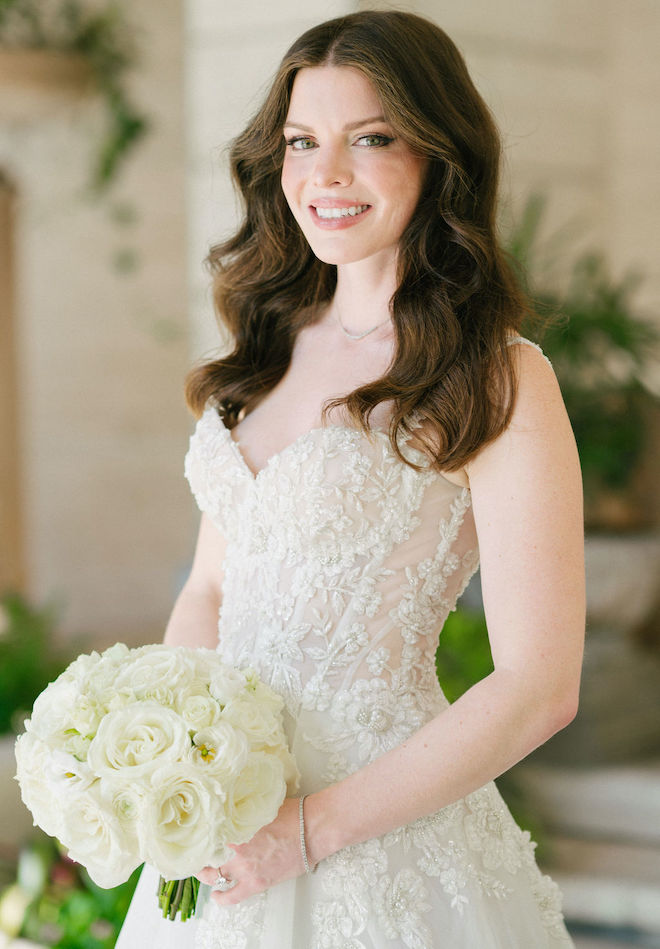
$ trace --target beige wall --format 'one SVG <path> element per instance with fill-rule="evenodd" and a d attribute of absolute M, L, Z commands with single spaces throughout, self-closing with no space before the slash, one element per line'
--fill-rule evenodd
<path fill-rule="evenodd" d="M 134 95 L 152 117 L 153 133 L 129 161 L 111 194 L 95 205 L 82 195 L 100 117 L 98 102 L 88 98 L 52 109 L 35 121 L 0 122 L 0 169 L 18 190 L 18 210 L 15 236 L 16 345 L 23 537 L 28 592 L 37 600 L 56 594 L 65 599 L 65 628 L 108 638 L 150 638 L 160 635 L 180 576 L 189 561 L 196 519 L 181 472 L 190 423 L 181 398 L 182 379 L 192 358 L 219 346 L 203 260 L 211 242 L 231 230 L 237 215 L 221 148 L 243 126 L 286 47 L 306 26 L 360 6 L 355 0 L 269 2 L 253 0 L 239 6 L 224 0 L 140 0 L 129 7 L 142 48 L 142 61 L 132 80 Z M 566 246 L 589 243 L 606 248 L 616 270 L 634 264 L 649 275 L 640 296 L 652 314 L 660 314 L 660 266 L 656 249 L 660 180 L 656 172 L 660 127 L 654 118 L 660 94 L 660 61 L 654 49 L 660 30 L 660 4 L 653 0 L 485 0 L 422 0 L 406 6 L 435 19 L 455 38 L 503 130 L 506 148 L 505 189 L 513 208 L 534 188 L 543 188 L 551 198 L 549 228 L 571 220 L 575 233 Z M 114 261 L 127 249 L 136 252 L 140 264 L 132 274 L 118 271 Z M 118 224 L 125 206 L 135 210 L 135 224 Z"/>
<path fill-rule="evenodd" d="M 182 571 L 190 555 L 194 526 L 193 509 L 181 472 L 190 423 L 182 400 L 182 382 L 189 361 L 186 312 L 181 5 L 177 0 L 143 0 L 129 7 L 142 52 L 140 66 L 132 78 L 133 95 L 152 120 L 152 133 L 129 160 L 110 194 L 97 202 L 86 199 L 84 189 L 102 119 L 98 101 L 91 96 L 50 108 L 46 114 L 0 124 L 0 166 L 17 190 L 15 258 L 17 381 L 22 450 L 20 459 L 27 594 L 38 601 L 54 595 L 62 599 L 64 629 L 106 638 L 147 639 L 160 636 Z M 134 253 L 138 267 L 132 272 L 121 272 L 116 262 Z M 120 224 L 128 211 L 135 223 Z"/>
<path fill-rule="evenodd" d="M 294 39 L 307 28 L 324 19 L 352 11 L 356 5 L 350 0 L 308 0 L 303 4 L 296 0 L 251 0 L 238 6 L 224 0 L 187 0 L 186 113 L 188 152 L 189 277 L 191 292 L 192 350 L 195 356 L 212 353 L 220 343 L 208 289 L 209 279 L 201 264 L 211 244 L 231 231 L 237 220 L 236 204 L 230 182 L 224 149 L 229 139 L 241 131 L 247 119 L 260 103 L 261 97 L 283 54 Z"/>
<path fill-rule="evenodd" d="M 505 156 L 503 171 L 503 220 L 512 219 L 531 191 L 543 191 L 549 198 L 545 230 L 567 266 L 582 246 L 604 249 L 616 274 L 632 266 L 646 275 L 638 300 L 650 315 L 660 319 L 660 269 L 657 210 L 660 205 L 660 177 L 657 172 L 660 143 L 657 103 L 660 99 L 660 59 L 653 50 L 660 31 L 660 4 L 655 0 L 413 0 L 393 4 L 376 0 L 300 6 L 292 2 L 271 5 L 253 0 L 237 10 L 214 0 L 188 0 L 187 86 L 188 98 L 190 262 L 194 351 L 207 353 L 218 341 L 208 295 L 208 281 L 199 264 L 212 240 L 234 226 L 235 208 L 221 148 L 241 126 L 257 101 L 282 52 L 302 29 L 329 16 L 361 8 L 396 7 L 430 17 L 447 30 L 465 54 L 472 75 L 493 110 L 503 133 Z"/>
<path fill-rule="evenodd" d="M 417 0 L 394 5 L 429 17 L 445 29 L 463 51 L 476 84 L 492 108 L 502 132 L 505 146 L 504 193 L 514 210 L 531 191 L 540 190 L 550 197 L 547 234 L 567 227 L 564 241 L 559 243 L 569 261 L 577 248 L 586 245 L 604 249 L 616 274 L 631 266 L 647 275 L 638 302 L 660 321 L 660 265 L 657 209 L 660 205 L 660 122 L 657 115 L 660 98 L 660 58 L 656 53 L 660 30 L 660 4 L 655 0 L 472 0 Z M 389 7 L 393 4 L 370 1 L 358 5 L 364 8 Z"/>

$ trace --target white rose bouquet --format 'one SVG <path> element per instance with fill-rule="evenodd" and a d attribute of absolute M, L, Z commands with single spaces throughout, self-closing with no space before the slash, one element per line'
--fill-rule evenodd
<path fill-rule="evenodd" d="M 297 790 L 298 772 L 287 746 L 282 719 L 283 700 L 251 673 L 227 667 L 213 650 L 153 645 L 132 649 L 120 643 L 100 654 L 80 655 L 36 700 L 32 714 L 16 744 L 17 775 L 23 800 L 38 826 L 61 841 L 73 859 L 84 865 L 95 883 L 107 889 L 126 880 L 138 865 L 147 861 L 161 873 L 159 900 L 164 916 L 187 918 L 194 913 L 199 881 L 190 876 L 205 866 L 220 866 L 231 854 L 230 845 L 242 844 L 275 818 L 287 792 Z"/>

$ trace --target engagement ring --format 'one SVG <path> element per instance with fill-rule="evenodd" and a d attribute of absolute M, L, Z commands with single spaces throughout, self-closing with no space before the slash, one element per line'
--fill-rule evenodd
<path fill-rule="evenodd" d="M 213 889 L 221 891 L 226 891 L 234 887 L 237 883 L 237 881 L 223 875 L 222 872 L 218 872 L 217 877 L 213 884 Z"/>

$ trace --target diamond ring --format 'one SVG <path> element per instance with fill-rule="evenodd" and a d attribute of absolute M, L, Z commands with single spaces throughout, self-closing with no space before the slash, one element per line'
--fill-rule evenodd
<path fill-rule="evenodd" d="M 213 884 L 213 889 L 221 891 L 227 891 L 234 887 L 239 882 L 223 875 L 220 870 Z"/>

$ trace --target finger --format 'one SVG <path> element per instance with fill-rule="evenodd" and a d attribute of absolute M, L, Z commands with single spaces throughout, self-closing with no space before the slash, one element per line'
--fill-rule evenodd
<path fill-rule="evenodd" d="M 230 890 L 224 891 L 213 890 L 210 895 L 211 899 L 219 906 L 226 906 L 235 905 L 253 893 L 238 884 Z"/>
<path fill-rule="evenodd" d="M 219 868 L 205 867 L 195 875 L 201 882 L 209 886 L 212 886 L 217 878 L 219 873 Z"/>

